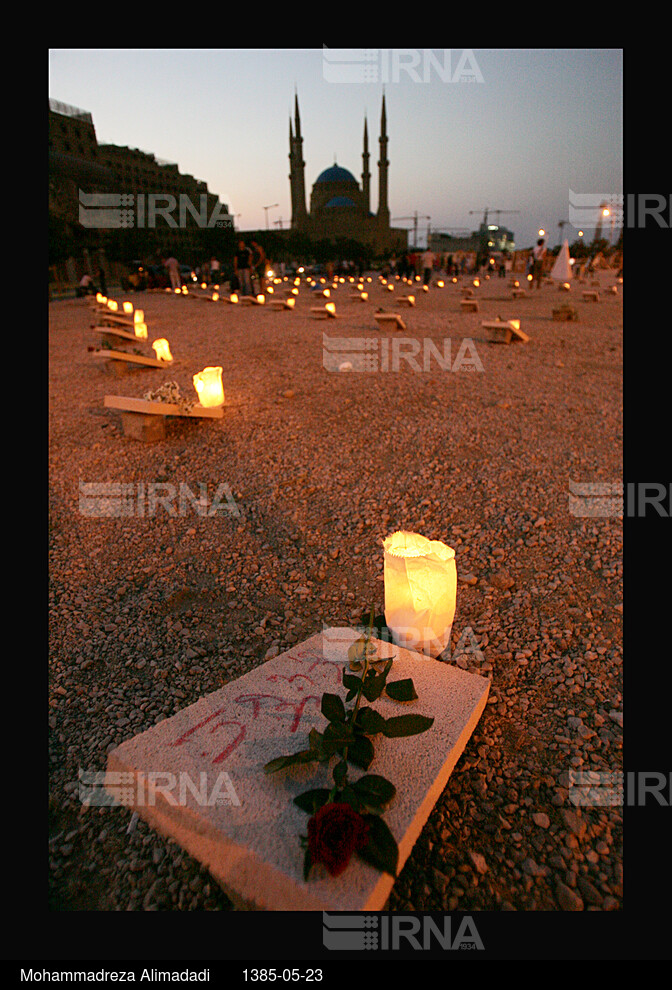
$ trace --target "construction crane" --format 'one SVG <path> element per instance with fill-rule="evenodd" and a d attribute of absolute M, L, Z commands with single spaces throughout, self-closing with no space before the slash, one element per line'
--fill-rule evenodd
<path fill-rule="evenodd" d="M 408 220 L 414 220 L 413 248 L 417 248 L 417 241 L 418 219 L 432 220 L 430 216 L 420 215 L 416 211 L 413 216 L 401 217 L 393 218 L 393 222 Z M 429 226 L 428 229 L 428 235 L 427 240 L 429 245 Z"/>
<path fill-rule="evenodd" d="M 518 213 L 521 211 L 515 210 L 511 210 L 491 209 L 486 207 L 484 210 L 475 210 L 469 211 L 470 215 L 483 212 L 483 218 L 482 225 L 487 226 L 488 216 L 489 212 L 495 214 L 498 220 L 501 214 L 507 214 Z"/>

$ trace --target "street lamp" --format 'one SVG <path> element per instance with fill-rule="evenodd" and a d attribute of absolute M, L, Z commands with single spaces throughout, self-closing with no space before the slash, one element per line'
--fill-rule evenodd
<path fill-rule="evenodd" d="M 268 210 L 275 208 L 276 208 L 280 205 L 276 203 L 268 206 L 264 206 L 263 209 L 265 210 L 266 222 L 266 227 L 267 231 L 269 229 L 268 220 Z"/>

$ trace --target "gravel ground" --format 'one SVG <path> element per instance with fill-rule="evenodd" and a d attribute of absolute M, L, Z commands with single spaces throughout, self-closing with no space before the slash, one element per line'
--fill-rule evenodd
<path fill-rule="evenodd" d="M 355 622 L 371 604 L 383 611 L 383 537 L 396 529 L 415 530 L 455 547 L 459 584 L 449 661 L 492 678 L 489 703 L 392 892 L 388 908 L 397 911 L 608 911 L 622 908 L 622 807 L 576 807 L 569 799 L 569 773 L 578 770 L 622 770 L 622 519 L 578 517 L 569 511 L 569 482 L 616 482 L 622 475 L 622 285 L 612 296 L 613 275 L 603 271 L 600 303 L 583 302 L 579 283 L 563 294 L 552 283 L 515 302 L 508 281 L 490 278 L 476 290 L 480 312 L 462 313 L 456 284 L 418 294 L 416 308 L 402 310 L 406 332 L 380 331 L 373 318 L 375 308 L 395 309 L 394 296 L 373 279 L 369 303 L 351 302 L 346 284 L 333 293 L 339 320 L 317 321 L 309 309 L 319 303 L 304 284 L 294 312 L 210 303 L 163 293 L 143 293 L 132 301 L 145 312 L 150 338 L 168 337 L 176 363 L 169 369 L 134 369 L 119 376 L 86 351 L 100 343 L 88 300 L 50 303 L 50 741 L 49 858 L 51 910 L 233 910 L 209 872 L 172 842 L 165 840 L 123 808 L 86 808 L 78 796 L 78 770 L 102 771 L 108 750 L 328 625 Z M 221 364 L 228 406 L 222 421 L 168 420 L 165 440 L 147 444 L 122 435 L 119 414 L 103 406 L 105 394 L 140 396 L 171 379 L 192 399 L 191 374 L 211 364 Z M 212 497 L 218 485 L 227 484 L 240 514 L 199 515 L 193 507 L 173 516 L 162 507 L 123 518 L 86 516 L 80 503 L 80 482 L 167 483 Z M 420 355 L 388 372 L 329 372 L 323 365 L 323 335 L 387 340 L 452 341 L 453 372 Z M 481 322 L 519 317 L 530 343 L 490 344 Z M 467 337 L 482 371 L 459 363 L 459 347 Z M 570 301 L 579 321 L 554 322 L 551 309 Z"/>

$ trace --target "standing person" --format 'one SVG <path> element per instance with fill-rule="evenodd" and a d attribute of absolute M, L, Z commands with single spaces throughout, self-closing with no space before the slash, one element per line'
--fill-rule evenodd
<path fill-rule="evenodd" d="M 168 271 L 172 288 L 177 289 L 181 288 L 181 279 L 178 261 L 172 256 L 164 261 L 164 265 Z"/>
<path fill-rule="evenodd" d="M 83 275 L 79 283 L 76 294 L 78 298 L 94 293 L 94 288 L 92 276 L 88 273 Z"/>
<path fill-rule="evenodd" d="M 532 270 L 533 282 L 536 282 L 537 289 L 540 289 L 542 277 L 543 265 L 546 254 L 546 246 L 543 238 L 539 238 L 532 252 L 533 258 Z"/>
<path fill-rule="evenodd" d="M 251 242 L 252 260 L 252 269 L 251 278 L 258 280 L 259 286 L 259 291 L 263 293 L 265 290 L 265 279 L 267 267 L 267 260 L 265 252 L 263 248 L 254 238 Z"/>
<path fill-rule="evenodd" d="M 100 288 L 100 291 L 103 296 L 107 297 L 107 290 L 106 279 L 104 270 L 101 265 L 98 270 L 98 276 Z"/>
<path fill-rule="evenodd" d="M 210 284 L 218 284 L 220 277 L 220 263 L 218 259 L 212 256 L 210 263 Z"/>
<path fill-rule="evenodd" d="M 425 286 L 430 284 L 434 263 L 434 254 L 429 248 L 424 252 L 423 252 L 421 261 L 423 269 L 423 280 Z"/>
<path fill-rule="evenodd" d="M 234 272 L 238 280 L 240 292 L 244 295 L 252 296 L 251 277 L 252 253 L 241 238 L 238 243 L 238 248 L 234 256 Z"/>

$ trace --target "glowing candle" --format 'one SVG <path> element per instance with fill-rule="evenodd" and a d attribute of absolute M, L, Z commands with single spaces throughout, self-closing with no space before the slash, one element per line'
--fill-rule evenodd
<path fill-rule="evenodd" d="M 124 301 L 123 304 L 123 313 L 128 314 L 132 313 L 134 308 L 132 303 L 128 301 Z"/>
<path fill-rule="evenodd" d="M 454 550 L 439 541 L 433 541 L 415 533 L 399 531 L 384 539 L 384 586 L 386 623 L 398 645 L 438 656 L 448 644 L 455 613 L 457 577 Z"/>
<path fill-rule="evenodd" d="M 168 340 L 164 338 L 160 338 L 153 341 L 152 346 L 156 354 L 156 358 L 161 361 L 172 362 L 173 358 L 169 346 Z"/>
<path fill-rule="evenodd" d="M 223 370 L 223 367 L 207 367 L 193 377 L 193 383 L 199 398 L 200 404 L 205 407 L 214 407 L 224 405 L 224 393 L 221 379 Z"/>
<path fill-rule="evenodd" d="M 134 327 L 135 337 L 142 339 L 146 339 L 148 335 L 148 331 L 147 326 L 144 322 L 135 322 Z"/>

